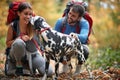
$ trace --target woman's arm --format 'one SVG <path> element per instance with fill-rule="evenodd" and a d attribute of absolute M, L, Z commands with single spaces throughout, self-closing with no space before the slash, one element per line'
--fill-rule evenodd
<path fill-rule="evenodd" d="M 11 44 L 14 42 L 13 37 L 13 30 L 11 26 L 12 25 L 10 25 L 7 32 L 6 42 L 6 46 L 9 47 L 11 47 Z"/>

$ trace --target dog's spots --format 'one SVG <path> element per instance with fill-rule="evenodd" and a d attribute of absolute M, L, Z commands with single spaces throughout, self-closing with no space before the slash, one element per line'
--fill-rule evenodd
<path fill-rule="evenodd" d="M 81 56 L 83 51 L 83 48 L 80 47 L 82 47 L 80 42 L 79 39 L 76 39 L 64 34 L 63 34 L 51 29 L 47 29 L 49 30 L 45 30 L 41 35 L 43 38 L 45 50 L 49 53 L 49 52 L 54 54 L 54 57 L 57 53 L 57 55 L 60 54 L 64 54 L 65 55 L 72 51 L 74 51 L 78 53 L 78 51 Z M 39 18 L 35 18 L 34 25 L 35 29 L 44 30 L 46 28 L 50 26 L 41 25 L 45 22 L 40 16 Z M 82 56 L 81 58 L 83 58 Z"/>
<path fill-rule="evenodd" d="M 80 60 L 84 61 L 83 49 L 80 41 L 78 40 L 80 39 L 76 39 L 64 34 L 63 34 L 51 29 L 49 29 L 47 30 L 44 29 L 48 26 L 46 26 L 40 25 L 44 22 L 40 19 L 36 20 L 34 24 L 36 30 L 38 27 L 39 29 L 40 30 L 46 30 L 41 33 L 40 36 L 42 36 L 45 49 L 46 54 L 50 55 L 47 57 L 52 57 L 56 62 L 57 64 L 59 61 L 60 57 L 68 55 L 72 52 L 77 53 L 79 58 L 80 58 Z M 57 75 L 57 70 L 56 73 Z"/>

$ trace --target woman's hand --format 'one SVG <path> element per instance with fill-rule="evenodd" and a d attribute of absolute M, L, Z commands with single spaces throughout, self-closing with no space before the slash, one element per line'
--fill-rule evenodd
<path fill-rule="evenodd" d="M 19 37 L 24 41 L 26 41 L 30 40 L 30 37 L 28 35 L 23 35 Z"/>

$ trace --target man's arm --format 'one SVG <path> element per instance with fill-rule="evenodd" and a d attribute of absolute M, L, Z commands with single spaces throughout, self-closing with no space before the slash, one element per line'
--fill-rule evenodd
<path fill-rule="evenodd" d="M 55 30 L 59 32 L 61 32 L 62 23 L 62 19 L 60 19 L 62 18 L 58 19 L 54 27 L 54 31 Z"/>
<path fill-rule="evenodd" d="M 87 42 L 89 30 L 89 24 L 87 20 L 83 19 L 80 21 L 80 28 L 81 26 L 80 34 L 78 34 L 78 36 L 82 44 L 85 44 Z"/>

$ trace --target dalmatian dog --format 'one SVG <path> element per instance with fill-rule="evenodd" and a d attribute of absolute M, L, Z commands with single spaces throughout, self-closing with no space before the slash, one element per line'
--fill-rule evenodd
<path fill-rule="evenodd" d="M 30 22 L 34 29 L 40 32 L 39 33 L 39 34 L 41 38 L 41 42 L 43 43 L 43 46 L 45 50 L 46 55 L 45 53 L 47 59 L 46 64 L 45 72 L 46 72 L 43 77 L 42 80 L 46 80 L 47 76 L 48 69 L 50 58 L 54 59 L 55 61 L 55 73 L 54 80 L 57 80 L 58 74 L 59 61 L 61 56 L 65 56 L 72 53 L 72 52 L 76 52 L 78 55 L 78 56 L 81 60 L 81 61 L 85 62 L 85 59 L 83 53 L 83 48 L 78 38 L 73 38 L 72 36 L 61 33 L 54 30 L 46 23 L 45 19 L 41 18 L 43 17 L 37 16 L 33 16 L 35 17 L 31 17 Z"/>

